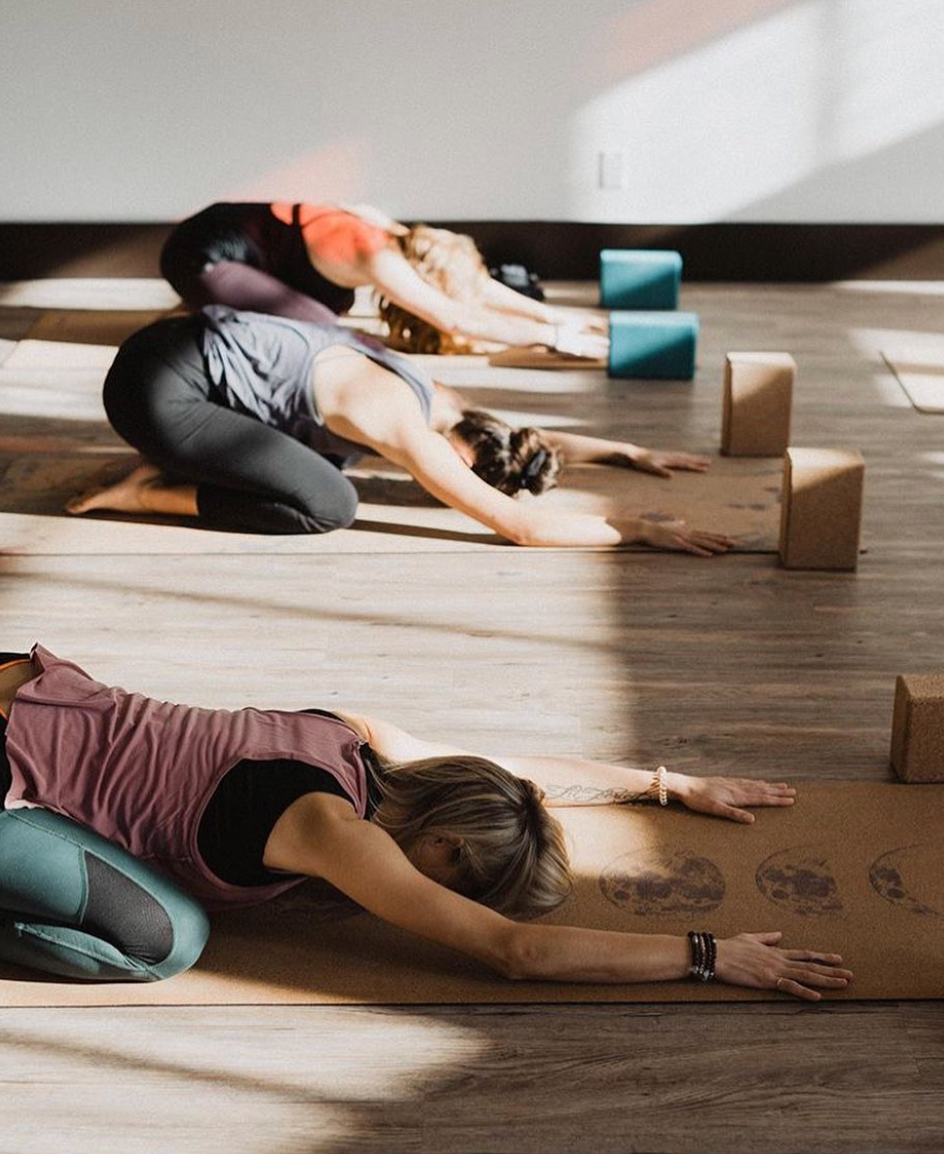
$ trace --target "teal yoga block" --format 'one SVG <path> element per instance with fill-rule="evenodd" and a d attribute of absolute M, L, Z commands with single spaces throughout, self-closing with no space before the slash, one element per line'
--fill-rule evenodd
<path fill-rule="evenodd" d="M 600 295 L 602 307 L 612 309 L 674 310 L 677 306 L 682 269 L 682 258 L 678 252 L 665 250 L 631 250 L 603 249 L 600 254 Z"/>
<path fill-rule="evenodd" d="M 610 346 L 608 374 L 611 378 L 674 379 L 690 380 L 694 377 L 696 348 L 699 329 L 698 314 L 685 312 L 617 312 L 610 313 Z"/>

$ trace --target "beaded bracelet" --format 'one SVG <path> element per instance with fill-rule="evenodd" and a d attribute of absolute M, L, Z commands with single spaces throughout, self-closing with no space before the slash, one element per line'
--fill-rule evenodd
<path fill-rule="evenodd" d="M 659 766 L 653 773 L 652 781 L 649 788 L 649 792 L 655 794 L 660 806 L 665 807 L 668 805 L 667 771 L 665 766 Z"/>
<path fill-rule="evenodd" d="M 692 950 L 692 963 L 689 973 L 693 980 L 707 982 L 714 980 L 717 955 L 717 944 L 714 935 L 706 931 L 689 931 L 687 935 Z"/>

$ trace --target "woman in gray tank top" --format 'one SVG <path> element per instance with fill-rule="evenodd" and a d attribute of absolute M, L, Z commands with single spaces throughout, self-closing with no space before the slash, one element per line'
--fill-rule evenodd
<path fill-rule="evenodd" d="M 726 551 L 731 539 L 675 521 L 654 522 L 628 514 L 605 517 L 542 508 L 539 504 L 514 500 L 523 489 L 537 495 L 552 487 L 566 463 L 594 463 L 634 468 L 668 477 L 674 469 L 704 471 L 709 462 L 703 457 L 557 431 L 512 427 L 497 418 L 468 408 L 457 392 L 433 381 L 418 365 L 350 329 L 210 306 L 195 316 L 164 319 L 131 336 L 120 349 L 104 383 L 104 404 L 113 427 L 147 459 L 123 480 L 78 496 L 66 508 L 76 515 L 96 510 L 197 517 L 209 527 L 261 533 L 310 533 L 350 526 L 355 516 L 358 494 L 341 470 L 368 451 L 401 466 L 430 494 L 514 543 L 527 546 L 615 546 L 632 541 L 707 556 Z"/>

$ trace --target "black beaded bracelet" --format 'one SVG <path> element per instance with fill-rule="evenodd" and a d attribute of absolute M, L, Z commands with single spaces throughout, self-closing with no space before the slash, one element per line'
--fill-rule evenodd
<path fill-rule="evenodd" d="M 717 944 L 714 935 L 706 931 L 689 931 L 687 935 L 692 950 L 692 962 L 689 973 L 693 980 L 707 982 L 714 980 L 717 955 Z"/>

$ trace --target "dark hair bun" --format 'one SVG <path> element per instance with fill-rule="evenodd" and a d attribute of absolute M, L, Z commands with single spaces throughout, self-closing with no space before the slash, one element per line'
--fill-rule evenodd
<path fill-rule="evenodd" d="M 553 450 L 537 429 L 529 427 L 513 430 L 510 440 L 512 453 L 517 463 L 518 473 L 518 490 L 524 489 L 537 495 L 552 487 L 556 482 L 559 465 Z"/>
<path fill-rule="evenodd" d="M 556 484 L 560 466 L 559 454 L 539 430 L 531 427 L 514 428 L 490 414 L 477 410 L 467 410 L 454 430 L 473 450 L 475 457 L 474 472 L 489 484 L 508 495 L 515 495 L 524 488 L 536 495 L 546 491 Z"/>

